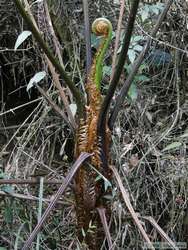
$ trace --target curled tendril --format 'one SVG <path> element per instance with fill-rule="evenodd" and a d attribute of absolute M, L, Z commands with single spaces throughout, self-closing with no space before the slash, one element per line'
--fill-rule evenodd
<path fill-rule="evenodd" d="M 99 36 L 105 35 L 106 36 L 107 36 L 112 27 L 112 25 L 110 21 L 108 19 L 104 18 L 98 18 L 93 22 L 92 27 L 92 32 Z"/>

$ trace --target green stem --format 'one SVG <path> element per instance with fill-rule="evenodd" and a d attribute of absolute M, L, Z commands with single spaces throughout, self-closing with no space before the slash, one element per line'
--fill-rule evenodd
<path fill-rule="evenodd" d="M 95 24 L 96 24 L 98 20 L 103 21 L 108 25 L 108 34 L 104 34 L 104 35 L 101 48 L 99 50 L 96 56 L 96 65 L 95 78 L 95 82 L 97 86 L 98 90 L 99 88 L 100 90 L 102 77 L 103 69 L 103 63 L 104 57 L 110 42 L 112 37 L 112 25 L 110 21 L 105 18 L 99 18 L 95 20 L 92 26 L 93 31 L 97 34 L 97 32 L 95 30 Z M 99 33 L 98 35 L 100 35 Z"/>
<path fill-rule="evenodd" d="M 65 82 L 70 89 L 76 101 L 78 112 L 79 117 L 82 117 L 84 112 L 85 99 L 84 98 L 80 91 L 79 91 L 71 80 L 68 76 L 66 72 L 56 58 L 55 58 L 50 49 L 43 39 L 41 35 L 36 28 L 33 23 L 31 19 L 25 10 L 23 6 L 20 1 L 21 0 L 14 0 L 15 4 L 19 11 L 22 17 L 26 22 L 31 30 L 33 34 L 33 35 L 40 46 L 51 62 L 60 75 L 62 75 Z"/>

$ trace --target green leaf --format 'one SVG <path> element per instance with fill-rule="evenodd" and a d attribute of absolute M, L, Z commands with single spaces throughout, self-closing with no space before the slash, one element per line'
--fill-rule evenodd
<path fill-rule="evenodd" d="M 182 144 L 181 142 L 174 142 L 170 144 L 165 147 L 162 151 L 163 152 L 169 150 L 175 149 L 179 148 Z"/>
<path fill-rule="evenodd" d="M 106 179 L 104 179 L 104 188 L 106 192 L 109 186 L 110 188 L 112 186 L 110 182 L 111 181 L 109 181 Z"/>
<path fill-rule="evenodd" d="M 139 68 L 139 72 L 142 73 L 142 71 L 147 70 L 148 70 L 149 67 L 148 66 L 146 63 L 142 63 L 144 64 L 141 64 Z"/>
<path fill-rule="evenodd" d="M 4 247 L 0 247 L 0 250 L 6 250 L 8 249 Z"/>
<path fill-rule="evenodd" d="M 119 54 L 121 52 L 122 46 L 121 44 L 118 50 L 117 49 L 117 54 Z"/>
<path fill-rule="evenodd" d="M 134 46 L 134 50 L 136 51 L 140 51 L 138 52 L 142 51 L 143 48 L 144 47 L 138 44 Z"/>
<path fill-rule="evenodd" d="M 137 81 L 149 81 L 150 79 L 150 78 L 144 75 L 138 75 L 136 78 Z"/>
<path fill-rule="evenodd" d="M 143 36 L 133 36 L 131 40 L 133 42 L 137 42 L 143 39 Z"/>
<path fill-rule="evenodd" d="M 82 235 L 85 239 L 86 235 L 86 234 L 83 228 L 81 229 L 82 233 Z"/>
<path fill-rule="evenodd" d="M 156 7 L 161 10 L 165 9 L 164 8 L 164 3 L 158 3 L 160 2 L 156 3 Z"/>
<path fill-rule="evenodd" d="M 187 131 L 179 137 L 184 138 L 188 137 L 188 131 Z"/>
<path fill-rule="evenodd" d="M 130 49 L 128 51 L 128 56 L 131 63 L 133 63 L 136 57 L 136 54 L 134 50 Z"/>
<path fill-rule="evenodd" d="M 128 93 L 128 97 L 133 101 L 135 101 L 137 99 L 138 95 L 138 93 L 136 85 L 133 83 L 132 83 L 129 89 Z"/>
<path fill-rule="evenodd" d="M 154 6 L 150 6 L 150 11 L 157 15 L 158 15 L 160 10 L 157 8 L 156 9 L 156 5 L 152 5 Z"/>
<path fill-rule="evenodd" d="M 102 38 L 98 37 L 92 33 L 91 36 L 91 46 L 97 49 L 99 47 L 100 41 L 100 39 Z"/>
<path fill-rule="evenodd" d="M 7 193 L 12 194 L 13 193 L 13 189 L 12 186 L 8 185 L 6 185 L 2 187 L 1 190 Z"/>
<path fill-rule="evenodd" d="M 23 31 L 18 37 L 15 44 L 14 49 L 14 50 L 18 50 L 17 49 L 32 33 L 30 31 Z"/>
<path fill-rule="evenodd" d="M 7 224 L 8 222 L 9 224 L 12 223 L 13 219 L 13 211 L 11 206 L 9 202 L 9 205 L 7 204 L 4 211 L 4 218 Z"/>
<path fill-rule="evenodd" d="M 34 83 L 38 83 L 39 82 L 43 79 L 44 79 L 45 75 L 46 77 L 46 72 L 45 71 L 41 71 L 41 72 L 36 73 L 30 80 L 27 86 L 27 91 L 28 91 L 33 87 Z"/>
<path fill-rule="evenodd" d="M 112 71 L 112 67 L 110 66 L 103 66 L 103 75 L 105 75 L 110 76 Z"/>
<path fill-rule="evenodd" d="M 147 19 L 148 19 L 149 15 L 149 11 L 145 10 L 142 10 L 141 13 L 141 18 L 143 22 Z"/>
<path fill-rule="evenodd" d="M 77 105 L 73 103 L 69 105 L 71 111 L 73 116 L 77 115 L 76 114 L 77 109 Z"/>
<path fill-rule="evenodd" d="M 5 173 L 1 172 L 0 173 L 0 179 L 2 179 L 6 178 L 6 177 Z"/>

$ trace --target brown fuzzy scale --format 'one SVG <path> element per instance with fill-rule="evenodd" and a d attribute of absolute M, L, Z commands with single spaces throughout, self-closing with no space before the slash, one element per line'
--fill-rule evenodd
<path fill-rule="evenodd" d="M 80 241 L 86 240 L 85 241 L 90 249 L 95 250 L 100 249 L 101 242 L 100 238 L 103 239 L 103 234 L 100 232 L 99 234 L 98 228 L 92 232 L 88 232 L 90 222 L 98 227 L 100 223 L 99 222 L 99 216 L 96 211 L 96 207 L 100 204 L 97 204 L 102 194 L 102 185 L 101 181 L 95 181 L 98 175 L 96 171 L 91 168 L 88 164 L 84 164 L 77 173 L 76 178 L 76 189 L 75 193 L 78 231 L 78 236 Z M 100 155 L 100 145 L 99 141 L 97 137 L 97 125 L 102 99 L 100 91 L 97 87 L 95 82 L 96 66 L 96 60 L 102 49 L 104 44 L 102 43 L 99 48 L 93 61 L 89 76 L 87 81 L 86 90 L 88 98 L 88 102 L 89 106 L 85 108 L 87 110 L 85 119 L 81 119 L 79 127 L 77 131 L 77 142 L 75 156 L 78 157 L 81 152 L 87 152 L 93 154 L 90 161 L 91 166 L 97 170 L 102 173 L 101 165 L 102 166 Z M 97 24 L 97 32 L 95 29 L 95 33 L 106 36 L 108 32 L 107 25 L 103 22 Z M 84 238 L 82 233 L 83 229 L 86 235 L 86 238 Z"/>

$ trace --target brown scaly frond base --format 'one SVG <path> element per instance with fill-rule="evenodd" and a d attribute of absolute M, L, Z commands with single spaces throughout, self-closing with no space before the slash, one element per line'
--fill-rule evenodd
<path fill-rule="evenodd" d="M 105 47 L 106 42 L 108 42 L 108 31 L 110 30 L 108 21 L 106 22 L 102 17 L 102 20 L 97 20 L 92 27 L 92 29 L 94 28 L 96 34 L 105 36 L 104 37 L 103 41 L 99 47 L 92 64 L 90 72 L 87 81 L 86 89 L 88 100 L 88 105 L 86 108 L 86 114 L 84 119 L 81 119 L 77 133 L 77 141 L 75 153 L 75 158 L 82 152 L 87 152 L 92 154 L 91 158 L 89 163 L 85 163 L 79 170 L 75 179 L 76 185 L 75 195 L 76 203 L 77 220 L 78 230 L 78 237 L 81 242 L 85 242 L 90 250 L 98 250 L 101 248 L 104 238 L 104 232 L 97 209 L 97 207 L 103 206 L 107 208 L 106 202 L 103 198 L 105 192 L 104 185 L 104 181 L 101 175 L 105 176 L 105 178 L 108 178 L 108 173 L 104 172 L 104 167 L 100 143 L 100 140 L 97 135 L 97 127 L 100 109 L 101 109 L 102 98 L 98 81 L 97 73 L 99 75 L 103 72 L 99 70 L 101 61 Z M 106 125 L 106 142 L 105 155 L 109 156 L 107 153 L 109 149 L 108 136 L 110 136 Z M 105 159 L 105 166 L 108 166 L 109 159 Z M 111 209 L 105 209 L 109 211 Z"/>
<path fill-rule="evenodd" d="M 101 160 L 101 153 L 100 142 L 97 136 L 97 125 L 101 102 L 101 95 L 99 91 L 94 84 L 90 83 L 87 87 L 89 103 L 89 106 L 87 107 L 86 118 L 80 120 L 80 124 L 77 133 L 76 157 L 82 152 L 87 152 L 93 154 L 89 163 L 85 163 L 80 169 L 77 174 L 75 180 L 76 184 L 75 193 L 76 205 L 77 221 L 78 233 L 78 237 L 80 241 L 86 243 L 89 249 L 94 250 L 99 250 L 104 240 L 104 232 L 100 218 L 96 208 L 100 206 L 107 206 L 102 199 L 104 192 L 104 182 L 102 178 L 100 178 L 99 173 L 103 175 L 107 178 L 106 174 L 103 171 Z"/>

